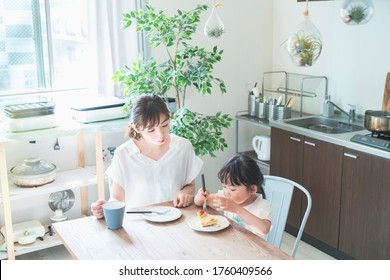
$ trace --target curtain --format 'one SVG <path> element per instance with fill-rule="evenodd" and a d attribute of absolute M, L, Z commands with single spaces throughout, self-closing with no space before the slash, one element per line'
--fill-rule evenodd
<path fill-rule="evenodd" d="M 124 30 L 121 28 L 122 14 L 136 9 L 139 5 L 138 1 L 123 1 L 101 0 L 93 0 L 91 10 L 91 20 L 90 24 L 91 30 L 91 44 L 95 46 L 90 49 L 96 51 L 91 55 L 95 58 L 91 64 L 91 71 L 94 71 L 92 78 L 91 84 L 95 85 L 93 91 L 103 96 L 123 96 L 118 85 L 113 83 L 112 78 L 115 71 L 127 65 L 131 65 L 134 60 L 138 59 L 141 44 L 139 44 L 138 36 L 134 25 Z"/>

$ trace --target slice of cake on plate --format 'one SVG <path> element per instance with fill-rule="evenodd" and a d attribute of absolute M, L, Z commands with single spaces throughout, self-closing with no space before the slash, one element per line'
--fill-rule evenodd
<path fill-rule="evenodd" d="M 212 225 L 216 224 L 217 220 L 218 219 L 216 219 L 203 210 L 199 210 L 196 214 L 199 218 L 200 225 L 203 227 L 211 226 Z"/>

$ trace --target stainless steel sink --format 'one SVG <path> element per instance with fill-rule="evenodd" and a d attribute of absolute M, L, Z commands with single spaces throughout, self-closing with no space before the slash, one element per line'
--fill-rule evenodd
<path fill-rule="evenodd" d="M 291 125 L 292 125 L 317 131 L 329 134 L 338 134 L 356 131 L 365 130 L 365 127 L 356 124 L 352 124 L 347 122 L 343 122 L 333 119 L 322 117 L 311 117 L 309 118 L 300 119 L 292 120 L 288 120 L 284 122 Z"/>

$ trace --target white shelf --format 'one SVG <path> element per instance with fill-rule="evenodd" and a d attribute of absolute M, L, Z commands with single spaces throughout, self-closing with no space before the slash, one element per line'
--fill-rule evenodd
<path fill-rule="evenodd" d="M 54 192 L 69 189 L 73 189 L 87 186 L 96 185 L 99 199 L 104 199 L 104 177 L 102 147 L 102 132 L 117 132 L 124 131 L 128 123 L 128 119 L 121 119 L 90 124 L 82 124 L 74 122 L 64 123 L 60 126 L 55 128 L 38 130 L 29 132 L 11 133 L 5 132 L 0 123 L 0 172 L 1 184 L 0 203 L 3 204 L 4 218 L 7 240 L 6 239 L 7 246 L 1 246 L 0 259 L 7 258 L 13 260 L 15 256 L 24 254 L 59 245 L 61 244 L 57 237 L 45 235 L 43 242 L 38 239 L 32 244 L 27 245 L 21 245 L 12 241 L 12 229 L 11 201 Z M 6 156 L 5 143 L 8 141 L 27 141 L 64 136 L 78 135 L 81 136 L 85 133 L 95 133 L 95 144 L 96 166 L 88 166 L 65 171 L 57 171 L 56 178 L 52 183 L 35 188 L 25 188 L 19 187 L 13 184 L 8 175 L 8 170 L 5 169 Z M 84 137 L 79 137 L 78 142 L 78 166 L 84 166 Z M 87 214 L 87 193 L 85 189 L 81 195 L 81 215 Z"/>
<path fill-rule="evenodd" d="M 25 188 L 19 187 L 11 183 L 9 186 L 10 200 L 22 199 L 28 197 L 40 195 L 68 189 L 72 189 L 90 185 L 96 184 L 96 166 L 86 166 L 88 167 L 81 168 L 65 171 L 61 171 L 57 172 L 56 178 L 53 182 L 39 187 L 33 188 Z M 0 195 L 0 202 L 2 202 L 3 198 L 2 192 Z M 12 182 L 10 178 L 8 182 Z"/>
<path fill-rule="evenodd" d="M 82 132 L 87 133 L 92 133 L 97 131 L 104 132 L 120 132 L 125 131 L 129 121 L 127 117 L 123 119 L 119 119 L 85 124 L 77 122 L 73 120 L 62 121 L 58 127 L 37 130 L 22 132 L 18 132 L 14 133 L 5 131 L 5 130 L 0 124 L 0 140 L 5 141 L 27 141 L 60 137 L 75 135 Z"/>
<path fill-rule="evenodd" d="M 60 245 L 62 244 L 62 243 L 55 233 L 51 236 L 48 233 L 44 235 L 43 240 L 37 239 L 34 243 L 23 245 L 16 243 L 14 244 L 15 256 L 17 256 L 29 253 L 36 251 L 45 249 Z M 4 240 L 2 240 L 1 243 L 0 259 L 2 260 L 8 258 L 7 252 L 5 247 Z M 44 230 L 48 230 L 48 226 L 46 225 Z"/>

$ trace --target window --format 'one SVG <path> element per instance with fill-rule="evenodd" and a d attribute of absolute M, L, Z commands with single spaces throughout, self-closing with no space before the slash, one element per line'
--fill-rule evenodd
<path fill-rule="evenodd" d="M 131 65 L 132 61 L 137 58 L 139 52 L 137 36 L 128 31 L 121 30 L 120 25 L 123 13 L 140 6 L 139 1 L 62 0 L 0 0 L 0 97 L 15 96 L 19 94 L 80 89 L 96 89 L 99 94 L 112 95 L 117 95 L 118 87 L 113 86 L 111 78 L 115 70 L 125 65 Z"/>
<path fill-rule="evenodd" d="M 88 64 L 89 32 L 88 26 L 89 10 L 89 0 L 0 0 L 0 77 L 0 95 L 33 92 L 44 90 L 78 88 L 88 88 L 88 79 L 81 78 L 88 72 L 86 68 Z"/>

